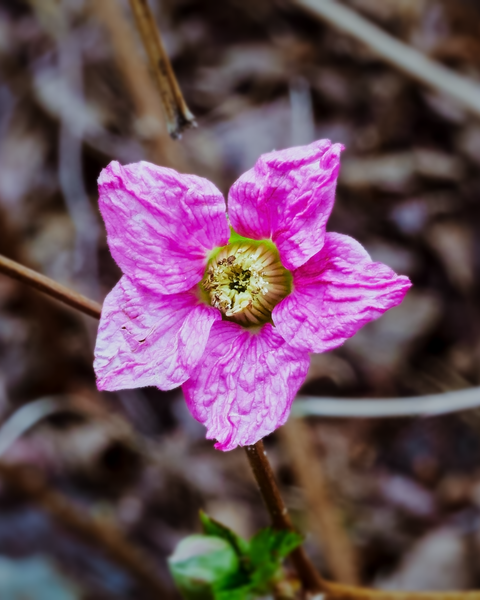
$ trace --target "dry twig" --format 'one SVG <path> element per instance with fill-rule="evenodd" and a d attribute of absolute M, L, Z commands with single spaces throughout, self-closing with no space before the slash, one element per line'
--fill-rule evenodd
<path fill-rule="evenodd" d="M 148 4 L 147 0 L 129 0 L 134 15 L 136 24 L 149 59 L 151 68 L 158 85 L 163 106 L 167 120 L 167 127 L 170 134 L 173 138 L 178 138 L 183 130 L 187 127 L 195 125 L 195 119 L 186 104 L 161 38 L 160 33 L 156 25 L 154 17 Z"/>
<path fill-rule="evenodd" d="M 326 562 L 332 574 L 336 580 L 349 584 L 358 584 L 359 580 L 356 566 L 356 562 L 352 546 L 341 523 L 341 517 L 329 494 L 328 485 L 321 462 L 316 455 L 309 428 L 303 420 L 292 418 L 279 430 L 288 452 L 288 456 L 292 461 L 294 470 L 304 492 L 309 510 L 311 527 L 316 534 L 320 545 L 324 549 Z"/>
<path fill-rule="evenodd" d="M 480 600 L 480 591 L 434 592 L 391 591 L 389 590 L 378 590 L 345 585 L 331 582 L 326 582 L 326 597 L 330 600 Z"/>
<path fill-rule="evenodd" d="M 179 146 L 173 142 L 166 130 L 165 119 L 161 104 L 157 92 L 142 58 L 139 53 L 132 29 L 119 3 L 115 0 L 103 0 L 99 2 L 92 0 L 90 4 L 91 8 L 104 27 L 111 41 L 118 67 L 123 77 L 135 107 L 137 119 L 136 124 L 138 132 L 145 141 L 153 161 L 159 164 L 182 170 L 184 166 Z"/>
<path fill-rule="evenodd" d="M 298 417 L 313 416 L 343 418 L 376 418 L 437 415 L 474 409 L 480 406 L 480 386 L 471 388 L 434 394 L 401 398 L 380 398 L 356 399 L 307 396 L 299 396 L 292 408 L 292 414 Z"/>
<path fill-rule="evenodd" d="M 99 319 L 101 314 L 101 305 L 94 301 L 39 273 L 1 255 L 0 256 L 0 272 L 29 285 L 70 306 L 92 317 Z"/>
<path fill-rule="evenodd" d="M 379 57 L 403 72 L 440 93 L 444 94 L 458 102 L 476 116 L 480 118 L 480 86 L 467 78 L 460 75 L 432 60 L 410 46 L 396 39 L 349 8 L 334 0 L 295 0 L 296 4 L 305 9 L 314 16 L 326 22 L 344 33 L 348 34 L 365 45 Z"/>

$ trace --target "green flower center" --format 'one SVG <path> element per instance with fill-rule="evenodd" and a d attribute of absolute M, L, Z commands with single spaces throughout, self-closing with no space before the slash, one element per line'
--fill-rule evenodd
<path fill-rule="evenodd" d="M 276 247 L 272 242 L 251 240 L 234 235 L 233 238 L 240 241 L 234 241 L 214 252 L 210 260 L 200 285 L 210 304 L 220 310 L 226 319 L 247 326 L 254 326 L 271 321 L 271 313 L 274 307 L 291 292 L 291 273 L 282 266 Z"/>

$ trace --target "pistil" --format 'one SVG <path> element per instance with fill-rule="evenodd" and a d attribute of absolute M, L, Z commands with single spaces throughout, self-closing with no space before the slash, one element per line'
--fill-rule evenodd
<path fill-rule="evenodd" d="M 227 320 L 231 320 L 247 326 L 253 326 L 270 321 L 273 308 L 291 291 L 291 275 L 282 265 L 275 247 L 269 242 L 252 242 L 236 242 L 223 247 L 210 262 L 200 286 L 207 293 L 211 305 L 219 309 Z"/>

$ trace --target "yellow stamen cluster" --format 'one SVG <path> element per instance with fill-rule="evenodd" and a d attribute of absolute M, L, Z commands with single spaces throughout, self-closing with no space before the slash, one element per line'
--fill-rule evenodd
<path fill-rule="evenodd" d="M 224 247 L 220 251 L 210 263 L 201 284 L 204 291 L 208 294 L 211 305 L 219 309 L 228 319 L 247 326 L 260 324 L 269 321 L 274 306 L 290 292 L 290 274 L 281 264 L 276 250 L 263 243 L 236 242 Z"/>

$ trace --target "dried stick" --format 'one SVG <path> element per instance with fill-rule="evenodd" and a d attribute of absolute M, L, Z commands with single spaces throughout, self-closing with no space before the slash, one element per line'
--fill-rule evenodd
<path fill-rule="evenodd" d="M 263 499 L 271 518 L 272 526 L 277 529 L 283 529 L 294 530 L 293 525 L 276 483 L 273 471 L 267 458 L 262 439 L 255 444 L 245 447 L 249 463 Z M 305 589 L 311 592 L 326 592 L 326 586 L 324 581 L 309 559 L 302 546 L 291 552 L 290 558 L 295 567 Z"/>
<path fill-rule="evenodd" d="M 310 430 L 304 421 L 300 419 L 290 418 L 288 422 L 279 430 L 286 447 L 298 480 L 305 494 L 309 512 L 311 526 L 320 544 L 325 549 L 325 558 L 331 573 L 337 581 L 349 584 L 358 584 L 359 580 L 354 552 L 351 544 L 341 523 L 341 517 L 329 494 L 328 485 L 321 462 L 315 455 L 315 450 Z"/>
<path fill-rule="evenodd" d="M 478 408 L 480 404 L 480 386 L 471 388 L 420 396 L 414 396 L 402 398 L 367 398 L 357 399 L 304 396 L 299 396 L 292 408 L 292 415 L 299 417 L 313 416 L 347 418 L 378 418 L 412 416 L 423 416 L 444 414 Z"/>
<path fill-rule="evenodd" d="M 351 36 L 365 45 L 382 59 L 401 71 L 440 93 L 444 94 L 457 101 L 476 116 L 480 116 L 480 86 L 469 79 L 458 74 L 436 62 L 410 46 L 396 39 L 349 8 L 334 0 L 295 0 L 295 3 L 305 9 L 314 16 L 326 22 L 335 28 Z"/>
<path fill-rule="evenodd" d="M 69 502 L 61 495 L 49 489 L 47 481 L 39 471 L 23 466 L 0 463 L 0 477 L 12 488 L 36 503 L 49 513 L 65 527 L 87 542 L 102 549 L 113 560 L 136 578 L 142 585 L 151 598 L 168 598 L 170 595 L 161 581 L 156 575 L 154 566 L 150 562 L 149 558 L 138 549 L 132 546 L 119 530 L 108 523 L 92 519 Z"/>
<path fill-rule="evenodd" d="M 187 127 L 195 125 L 194 117 L 187 106 L 176 78 L 168 56 L 165 49 L 153 15 L 149 6 L 147 0 L 129 0 L 137 27 L 149 59 L 151 68 L 158 85 L 163 106 L 167 120 L 167 128 L 173 139 L 180 137 L 181 132 Z"/>
<path fill-rule="evenodd" d="M 0 256 L 0 272 L 29 285 L 70 306 L 92 317 L 99 319 L 101 314 L 101 305 L 94 301 L 39 273 L 1 255 Z"/>
<path fill-rule="evenodd" d="M 326 582 L 326 597 L 330 600 L 480 600 L 480 591 L 434 592 L 423 592 L 401 591 L 379 590 L 349 586 L 337 583 L 330 582 Z"/>
<path fill-rule="evenodd" d="M 142 557 L 135 549 L 131 548 L 121 535 L 110 527 L 89 520 L 66 502 L 62 496 L 50 491 L 39 473 L 25 469 L 21 477 L 17 475 L 18 467 L 0 464 L 0 475 L 10 484 L 29 496 L 36 498 L 42 506 L 67 526 L 89 540 L 99 544 L 119 563 L 127 567 L 147 584 L 152 586 L 159 584 Z M 344 585 L 324 580 L 314 568 L 303 548 L 297 548 L 290 556 L 307 591 L 322 592 L 331 600 L 480 600 L 480 591 L 464 592 L 431 592 L 383 591 Z M 271 516 L 273 526 L 280 529 L 294 529 L 275 480 L 272 469 L 265 452 L 262 440 L 253 445 L 245 447 L 248 459 L 266 506 Z M 99 304 L 88 299 L 46 277 L 5 258 L 0 255 L 0 271 L 30 285 L 79 310 L 96 318 L 100 318 L 101 308 Z"/>
<path fill-rule="evenodd" d="M 139 52 L 132 28 L 118 0 L 91 0 L 90 9 L 96 16 L 102 24 L 108 35 L 113 48 L 117 64 L 134 105 L 137 118 L 137 128 L 140 134 L 147 143 L 154 162 L 167 166 L 183 170 L 184 165 L 178 145 L 173 142 L 166 129 L 165 118 L 155 85 Z"/>

